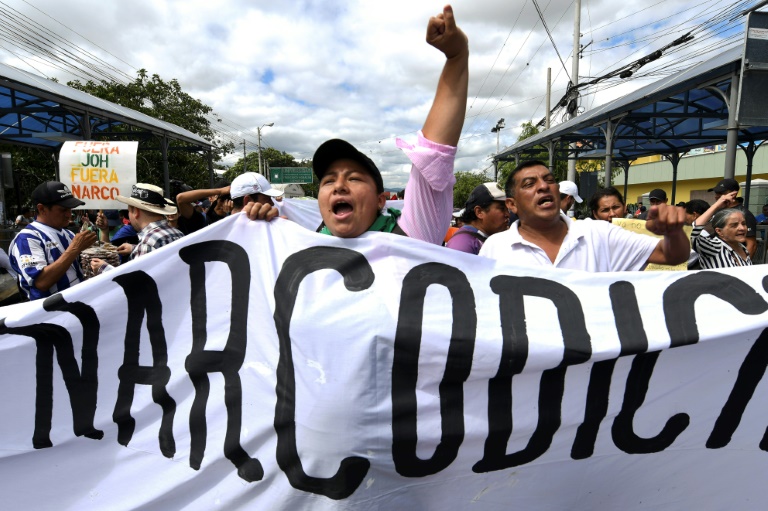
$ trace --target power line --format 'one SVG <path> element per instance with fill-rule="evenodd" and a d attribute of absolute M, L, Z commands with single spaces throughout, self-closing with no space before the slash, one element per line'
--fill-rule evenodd
<path fill-rule="evenodd" d="M 480 93 L 483 89 L 502 53 L 518 22 L 521 17 L 527 3 L 527 0 L 519 11 L 518 15 L 509 31 L 505 40 L 498 52 L 494 61 L 485 76 L 479 88 L 477 93 L 470 104 L 468 110 L 471 111 Z M 513 59 L 513 63 L 522 48 L 522 44 L 518 49 L 518 52 Z M 499 78 L 499 83 L 503 79 L 503 75 Z M 492 95 L 493 91 L 489 94 Z"/>
<path fill-rule="evenodd" d="M 718 11 L 715 15 L 707 17 L 705 21 L 693 27 L 689 27 L 687 32 L 662 48 L 621 67 L 578 85 L 583 94 L 588 94 L 587 90 L 603 81 L 620 79 L 622 84 L 629 78 L 639 78 L 664 73 L 659 70 L 662 66 L 667 70 L 673 66 L 684 63 L 688 67 L 693 64 L 691 58 L 705 54 L 716 49 L 722 49 L 724 45 L 735 44 L 737 26 L 742 25 L 741 21 L 737 23 L 729 22 L 728 18 L 734 10 L 740 9 L 743 4 L 749 2 L 737 2 Z M 720 39 L 706 47 L 695 48 L 692 52 L 682 52 L 681 57 L 668 59 L 654 67 L 649 68 L 645 73 L 637 74 L 639 69 L 661 58 L 662 55 L 677 53 L 692 46 L 694 39 L 694 34 L 704 34 L 696 40 L 700 43 L 718 37 L 716 36 L 729 32 L 734 34 L 724 40 Z M 695 19 L 701 19 L 700 14 L 674 26 L 679 32 L 689 22 Z M 566 98 L 563 98 L 553 110 L 553 114 L 562 107 Z M 709 30 L 717 26 L 717 30 Z M 599 90 L 605 90 L 602 86 Z"/>
<path fill-rule="evenodd" d="M 542 12 L 540 9 L 536 0 L 532 0 L 541 21 L 547 34 L 558 57 L 569 79 L 569 80 L 573 81 L 569 75 L 563 60 L 555 43 L 551 33 L 547 25 Z"/>
<path fill-rule="evenodd" d="M 545 44 L 545 40 L 543 40 L 524 67 L 522 67 L 501 96 L 497 99 L 496 104 L 491 110 L 486 110 L 483 118 L 479 120 L 484 135 L 491 133 L 486 130 L 486 122 L 493 112 L 498 109 L 498 106 L 509 93 L 512 88 L 522 76 L 525 72 L 529 70 L 529 64 L 539 53 Z M 530 30 L 523 41 L 513 59 L 508 66 L 494 88 L 485 101 L 484 106 L 490 102 L 491 98 L 500 84 L 502 79 L 508 74 L 514 63 L 537 26 L 538 21 Z M 471 125 L 463 131 L 471 133 L 479 119 L 474 119 Z M 565 16 L 567 9 L 561 11 L 561 15 L 554 27 L 557 27 Z M 477 116 L 484 115 L 481 111 Z M 549 7 L 549 3 L 545 10 Z"/>

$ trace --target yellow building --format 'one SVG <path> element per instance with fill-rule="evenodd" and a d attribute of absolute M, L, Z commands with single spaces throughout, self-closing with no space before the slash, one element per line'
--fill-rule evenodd
<path fill-rule="evenodd" d="M 628 204 L 643 202 L 641 197 L 656 188 L 664 189 L 667 193 L 670 204 L 688 201 L 694 199 L 702 199 L 712 203 L 715 195 L 707 190 L 713 187 L 723 178 L 725 163 L 725 150 L 703 150 L 698 154 L 690 155 L 682 158 L 679 164 L 675 197 L 672 197 L 672 163 L 660 156 L 655 156 L 638 159 L 630 165 L 626 200 Z M 752 180 L 768 179 L 768 149 L 757 149 L 753 162 Z M 746 157 L 740 148 L 737 153 L 735 179 L 743 184 L 746 180 Z M 765 200 L 765 194 L 758 188 L 750 192 L 750 210 L 758 214 Z M 623 193 L 625 179 L 623 170 L 613 180 L 613 185 Z M 718 149 L 725 146 L 717 146 Z"/>

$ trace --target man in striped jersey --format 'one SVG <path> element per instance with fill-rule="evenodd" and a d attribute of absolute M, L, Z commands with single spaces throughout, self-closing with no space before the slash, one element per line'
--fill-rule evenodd
<path fill-rule="evenodd" d="M 75 198 L 65 185 L 56 181 L 49 181 L 38 186 L 32 193 L 32 199 L 37 215 L 37 219 L 20 231 L 11 243 L 10 252 L 11 267 L 19 274 L 19 285 L 30 300 L 44 298 L 81 282 L 83 277 L 79 262 L 80 253 L 97 241 L 96 234 L 91 231 L 83 231 L 76 235 L 66 228 L 72 219 L 72 208 L 86 204 Z"/>

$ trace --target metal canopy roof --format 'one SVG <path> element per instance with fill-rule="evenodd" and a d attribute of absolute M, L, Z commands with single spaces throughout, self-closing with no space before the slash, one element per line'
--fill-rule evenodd
<path fill-rule="evenodd" d="M 725 98 L 729 98 L 732 76 L 740 71 L 743 48 L 739 46 L 679 73 L 653 83 L 625 96 L 515 144 L 496 154 L 496 160 L 511 160 L 516 155 L 524 156 L 542 152 L 539 147 L 553 141 L 556 158 L 594 159 L 606 156 L 606 138 L 603 128 L 608 121 L 619 122 L 615 129 L 612 157 L 627 160 L 650 155 L 681 153 L 694 148 L 725 143 L 728 108 Z M 740 127 L 738 139 L 742 142 L 768 139 L 768 126 Z M 569 143 L 576 143 L 578 148 L 570 154 Z"/>
<path fill-rule="evenodd" d="M 107 101 L 47 79 L 0 63 L 0 143 L 56 148 L 68 140 L 87 140 L 95 136 L 125 139 L 126 135 L 136 139 L 148 139 L 154 136 L 182 142 L 184 149 L 211 151 L 211 143 L 197 135 L 176 125 L 159 120 L 142 113 Z"/>

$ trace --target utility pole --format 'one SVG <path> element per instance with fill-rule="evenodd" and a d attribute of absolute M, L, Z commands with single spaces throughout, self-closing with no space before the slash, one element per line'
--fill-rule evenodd
<path fill-rule="evenodd" d="M 547 73 L 546 105 L 545 130 L 547 130 L 550 128 L 551 93 L 551 68 L 547 68 Z M 550 141 L 548 144 L 548 165 L 550 172 L 554 172 L 554 142 Z"/>
<path fill-rule="evenodd" d="M 246 142 L 244 138 L 242 143 L 243 147 L 243 151 L 244 155 L 243 160 L 243 172 L 244 174 L 247 170 L 247 161 L 246 146 Z"/>
<path fill-rule="evenodd" d="M 261 129 L 264 127 L 270 127 L 274 126 L 274 123 L 269 123 L 261 126 L 257 128 L 258 142 L 258 153 L 259 169 L 259 173 L 263 175 L 262 165 L 261 152 Z"/>
<path fill-rule="evenodd" d="M 498 154 L 500 149 L 499 144 L 499 133 L 505 126 L 504 122 L 504 118 L 501 118 L 497 123 L 495 127 L 490 131 L 497 134 L 497 141 L 496 154 Z M 494 181 L 498 181 L 498 161 L 494 158 Z"/>
<path fill-rule="evenodd" d="M 576 87 L 578 84 L 579 62 L 580 54 L 580 22 L 581 0 L 575 0 L 574 35 L 573 41 L 572 66 L 572 77 L 571 81 L 572 87 Z M 568 162 L 568 166 L 567 179 L 575 183 L 576 171 L 576 160 L 569 157 Z M 570 144 L 571 154 L 577 148 L 576 144 Z M 574 91 L 577 96 L 570 101 L 578 102 L 578 93 Z M 570 118 L 576 117 L 575 110 Z"/>
<path fill-rule="evenodd" d="M 550 127 L 550 121 L 551 99 L 551 68 L 547 68 L 547 77 L 546 100 L 546 109 L 545 126 L 545 130 L 548 130 Z"/>

